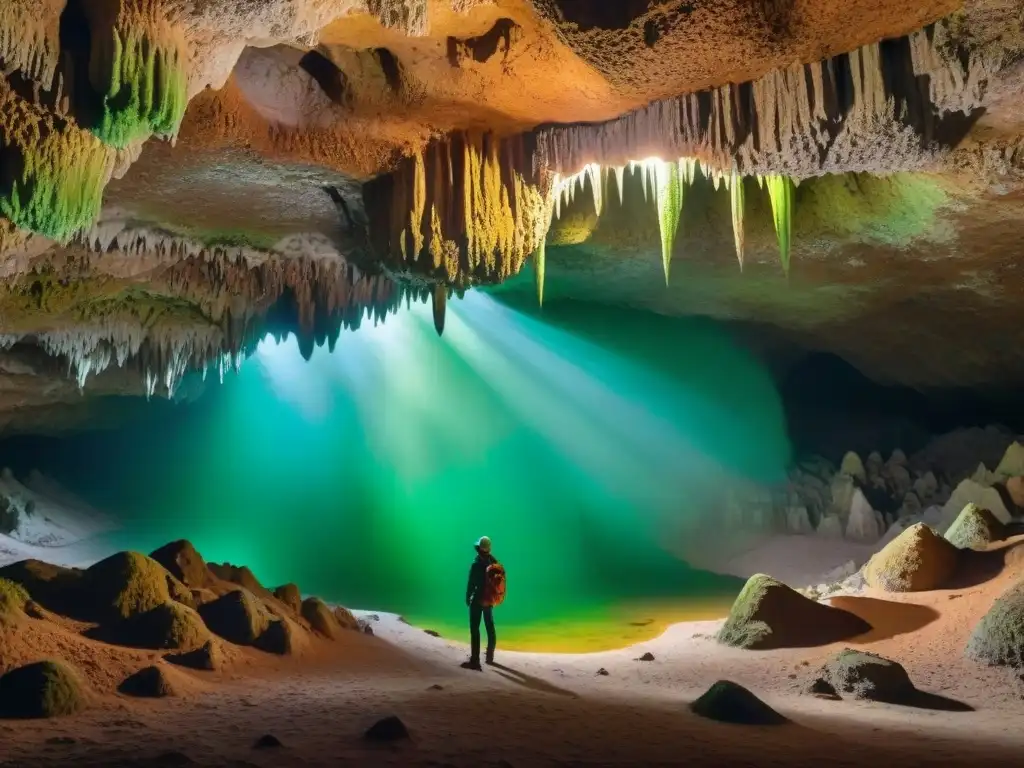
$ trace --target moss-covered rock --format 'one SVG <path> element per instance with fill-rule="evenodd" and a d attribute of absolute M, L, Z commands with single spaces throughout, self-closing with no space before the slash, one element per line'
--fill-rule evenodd
<path fill-rule="evenodd" d="M 34 600 L 55 613 L 72 616 L 80 616 L 83 610 L 83 602 L 81 591 L 83 570 L 64 568 L 37 560 L 24 560 L 0 569 L 0 577 L 22 586 Z"/>
<path fill-rule="evenodd" d="M 818 646 L 849 638 L 869 631 L 872 627 L 861 618 L 849 612 L 822 604 L 803 596 L 786 585 L 764 574 L 756 574 L 749 579 L 731 608 L 730 613 L 717 638 L 722 644 L 748 649 L 765 649 Z"/>
<path fill-rule="evenodd" d="M 973 503 L 967 503 L 944 535 L 945 539 L 955 546 L 964 549 L 983 549 L 992 542 L 1005 538 L 1005 526 L 992 512 Z"/>
<path fill-rule="evenodd" d="M 267 629 L 271 622 L 271 617 L 258 599 L 245 589 L 235 589 L 213 601 L 200 606 L 199 612 L 208 628 L 216 634 L 230 642 L 241 645 L 253 645 Z"/>
<path fill-rule="evenodd" d="M 0 628 L 16 625 L 18 621 L 24 613 L 25 608 L 30 598 L 29 594 L 21 584 L 0 577 Z"/>
<path fill-rule="evenodd" d="M 904 668 L 899 663 L 875 654 L 847 648 L 840 651 L 826 662 L 812 688 L 818 692 L 833 692 L 838 695 L 849 694 L 854 698 L 893 703 L 908 702 L 916 693 L 916 689 Z"/>
<path fill-rule="evenodd" d="M 135 697 L 154 698 L 160 698 L 178 695 L 166 669 L 159 665 L 153 665 L 144 668 L 131 675 L 122 682 L 118 689 L 123 694 Z"/>
<path fill-rule="evenodd" d="M 721 722 L 750 725 L 779 725 L 788 722 L 786 718 L 774 710 L 746 688 L 736 683 L 721 679 L 689 706 L 696 715 Z"/>
<path fill-rule="evenodd" d="M 218 564 L 212 563 L 207 566 L 216 578 L 242 587 L 261 600 L 273 599 L 273 594 L 263 586 L 247 566 L 235 566 L 229 563 Z"/>
<path fill-rule="evenodd" d="M 172 600 L 180 601 L 188 605 L 192 604 L 191 593 L 158 562 L 140 553 L 128 551 L 114 554 L 86 570 L 87 596 L 98 621 L 115 621 L 152 610 Z"/>
<path fill-rule="evenodd" d="M 63 662 L 47 660 L 12 669 L 0 678 L 0 717 L 15 718 L 47 718 L 74 714 L 84 708 L 86 703 L 83 685 L 77 673 Z"/>
<path fill-rule="evenodd" d="M 176 665 L 196 670 L 213 671 L 220 669 L 223 663 L 223 652 L 219 643 L 212 639 L 197 649 L 182 653 L 165 655 L 165 660 Z"/>
<path fill-rule="evenodd" d="M 323 601 L 314 596 L 303 601 L 301 605 L 301 615 L 310 625 L 313 631 L 331 639 L 337 639 L 344 630 L 332 611 Z"/>
<path fill-rule="evenodd" d="M 204 560 L 191 543 L 186 540 L 178 540 L 167 544 L 151 553 L 150 557 L 161 565 L 179 581 L 187 587 L 193 590 L 206 588 L 211 580 L 211 575 Z"/>
<path fill-rule="evenodd" d="M 968 658 L 985 664 L 1007 666 L 1019 669 L 1024 668 L 1024 582 L 1020 582 L 997 599 L 975 628 L 967 644 L 965 653 Z"/>
<path fill-rule="evenodd" d="M 865 580 L 870 586 L 890 592 L 928 591 L 941 588 L 948 582 L 955 572 L 958 562 L 958 550 L 953 544 L 938 535 L 928 525 L 917 523 L 907 529 L 873 556 L 863 570 Z"/>
<path fill-rule="evenodd" d="M 159 650 L 180 650 L 187 651 L 199 648 L 210 640 L 210 633 L 199 614 L 189 607 L 173 601 L 169 601 L 146 612 L 133 615 L 112 625 L 103 626 L 98 629 L 96 636 L 108 642 L 135 647 Z"/>
<path fill-rule="evenodd" d="M 274 597 L 297 614 L 301 611 L 302 603 L 301 593 L 297 585 L 293 583 L 289 583 L 280 586 L 275 589 L 273 593 Z"/>

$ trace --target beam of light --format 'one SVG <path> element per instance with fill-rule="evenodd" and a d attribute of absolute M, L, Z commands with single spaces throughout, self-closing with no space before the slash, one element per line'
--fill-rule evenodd
<path fill-rule="evenodd" d="M 104 466 L 133 478 L 129 484 L 97 474 L 113 504 L 137 516 L 137 525 L 125 524 L 130 546 L 148 550 L 174 538 L 190 538 L 209 559 L 247 563 L 269 585 L 294 580 L 306 591 L 358 606 L 405 612 L 441 627 L 460 623 L 470 542 L 486 532 L 509 570 L 512 596 L 501 612 L 506 625 L 526 626 L 591 611 L 620 599 L 650 599 L 723 589 L 718 581 L 679 562 L 667 548 L 665 523 L 704 513 L 730 477 L 756 471 L 780 471 L 788 459 L 777 397 L 767 377 L 748 359 L 729 352 L 726 338 L 672 330 L 671 321 L 648 314 L 634 354 L 590 341 L 584 334 L 522 314 L 477 291 L 448 307 L 444 338 L 435 333 L 430 305 L 419 304 L 382 324 L 342 336 L 333 354 L 318 348 L 306 363 L 294 341 L 265 340 L 243 368 L 193 406 L 175 408 L 175 419 L 122 436 L 123 444 L 90 449 L 105 456 Z M 673 377 L 651 365 L 640 337 L 659 354 L 695 357 L 687 373 Z M 734 393 L 725 380 L 743 383 Z"/>

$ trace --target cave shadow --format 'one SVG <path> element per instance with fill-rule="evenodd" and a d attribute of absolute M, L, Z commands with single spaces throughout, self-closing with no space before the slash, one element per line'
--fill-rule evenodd
<path fill-rule="evenodd" d="M 956 570 L 953 576 L 943 589 L 963 589 L 982 585 L 999 576 L 1005 569 L 1009 561 L 1014 560 L 1024 555 L 1024 542 L 1009 542 L 997 548 L 982 551 L 968 550 L 961 550 Z"/>
<path fill-rule="evenodd" d="M 913 693 L 908 694 L 895 701 L 887 702 L 895 705 L 927 710 L 950 712 L 971 712 L 976 711 L 973 706 L 955 699 L 915 689 Z"/>
<path fill-rule="evenodd" d="M 521 686 L 538 692 L 574 698 L 578 698 L 578 694 L 554 685 L 534 676 L 529 675 L 499 663 L 494 663 L 489 666 L 496 671 L 499 676 Z"/>
<path fill-rule="evenodd" d="M 829 600 L 830 605 L 856 615 L 872 627 L 869 631 L 854 638 L 857 643 L 873 643 L 918 630 L 939 618 L 939 613 L 930 607 L 908 603 L 889 601 L 875 598 L 848 596 L 837 596 Z"/>

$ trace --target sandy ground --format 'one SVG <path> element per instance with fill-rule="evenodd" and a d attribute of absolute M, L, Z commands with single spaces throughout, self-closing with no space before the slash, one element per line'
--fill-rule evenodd
<path fill-rule="evenodd" d="M 961 576 L 956 588 L 914 595 L 865 595 L 834 600 L 868 620 L 876 628 L 853 644 L 903 662 L 919 687 L 937 697 L 929 708 L 820 700 L 800 693 L 822 660 L 840 646 L 764 652 L 722 648 L 710 638 L 721 622 L 677 624 L 656 640 L 618 651 L 581 655 L 499 653 L 499 665 L 478 673 L 457 668 L 467 652 L 463 644 L 431 636 L 391 615 L 379 614 L 373 637 L 354 634 L 337 643 L 315 640 L 300 658 L 281 659 L 234 647 L 224 671 L 215 674 L 176 670 L 181 696 L 159 701 L 136 701 L 114 693 L 118 678 L 152 661 L 158 653 L 104 649 L 105 657 L 69 629 L 45 635 L 33 621 L 28 654 L 64 653 L 82 667 L 96 692 L 92 708 L 79 715 L 54 721 L 0 722 L 0 765 L 377 765 L 506 766 L 680 764 L 713 765 L 866 765 L 882 761 L 902 765 L 1020 765 L 1024 684 L 1005 670 L 982 667 L 962 658 L 969 632 L 999 594 L 1024 575 L 1024 538 L 1019 537 Z M 721 677 L 743 683 L 794 721 L 782 727 L 729 726 L 700 719 L 686 705 Z M 396 747 L 371 747 L 360 736 L 371 723 L 391 713 L 400 716 L 412 732 L 412 741 Z M 269 732 L 284 742 L 281 749 L 255 750 L 254 741 Z M 947 711 L 952 702 L 974 711 Z M 635 660 L 649 650 L 655 661 Z"/>

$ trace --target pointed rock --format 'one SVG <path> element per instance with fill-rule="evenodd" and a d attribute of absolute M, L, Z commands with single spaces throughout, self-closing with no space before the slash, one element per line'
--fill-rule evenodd
<path fill-rule="evenodd" d="M 433 294 L 433 323 L 438 336 L 442 335 L 444 330 L 447 296 L 447 292 L 444 286 L 439 284 L 435 286 Z"/>

